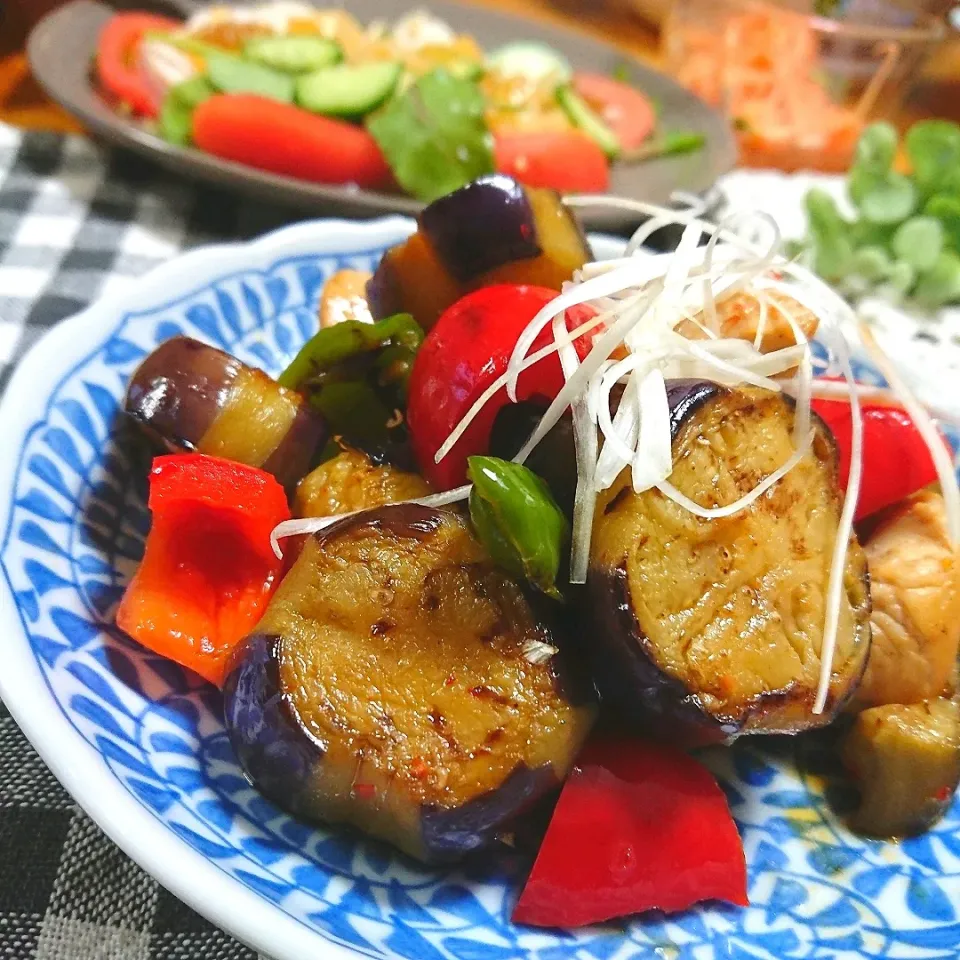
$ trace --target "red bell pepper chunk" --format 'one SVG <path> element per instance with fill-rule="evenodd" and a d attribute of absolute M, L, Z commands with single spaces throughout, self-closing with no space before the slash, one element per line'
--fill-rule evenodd
<path fill-rule="evenodd" d="M 902 407 L 881 403 L 861 403 L 863 426 L 863 465 L 860 491 L 855 517 L 859 521 L 935 482 L 937 475 L 929 449 L 909 414 Z M 850 471 L 853 427 L 852 410 L 848 400 L 815 398 L 811 407 L 828 425 L 836 439 L 839 455 L 839 477 L 841 486 L 845 491 Z"/>
<path fill-rule="evenodd" d="M 145 32 L 167 32 L 180 28 L 182 24 L 166 17 L 140 12 L 121 12 L 111 17 L 104 27 L 99 38 L 96 60 L 97 75 L 105 91 L 129 107 L 136 114 L 148 117 L 157 117 L 161 103 L 138 67 L 136 54 Z"/>
<path fill-rule="evenodd" d="M 317 115 L 295 106 L 256 95 L 236 94 L 211 96 L 197 107 L 192 117 L 192 138 L 197 147 L 218 157 L 282 175 L 328 184 L 353 183 L 365 188 L 384 188 L 392 182 L 392 175 L 384 157 L 372 135 L 362 128 L 349 123 Z"/>
<path fill-rule="evenodd" d="M 467 457 L 488 452 L 490 436 L 498 411 L 509 402 L 504 388 L 491 398 L 450 452 L 438 463 L 433 462 L 436 453 L 476 400 L 506 370 L 517 339 L 539 310 L 558 296 L 557 290 L 527 285 L 495 285 L 469 293 L 446 310 L 427 335 L 418 352 L 410 378 L 407 417 L 412 445 L 422 473 L 437 490 L 448 490 L 465 481 Z M 559 359 L 555 354 L 546 357 L 519 376 L 517 400 L 541 397 L 550 402 L 565 383 Z M 572 331 L 596 315 L 589 307 L 579 306 L 566 312 L 567 328 Z M 582 359 L 590 349 L 590 336 L 580 336 L 575 345 Z M 553 341 L 549 325 L 534 344 L 534 351 Z"/>
<path fill-rule="evenodd" d="M 635 740 L 594 741 L 583 750 L 564 788 L 531 873 L 513 913 L 514 922 L 538 926 L 575 927 L 653 909 L 676 912 L 703 900 L 718 899 L 741 905 L 748 905 L 746 867 L 742 844 L 723 793 L 712 775 L 692 757 L 671 748 Z"/>
<path fill-rule="evenodd" d="M 271 474 L 249 466 L 216 457 L 193 454 L 156 457 L 150 473 L 149 507 L 153 516 L 143 560 L 121 601 L 116 618 L 117 625 L 142 645 L 191 669 L 220 686 L 230 653 L 257 623 L 281 576 L 283 563 L 274 556 L 270 543 L 271 530 L 290 515 L 284 490 Z"/>
<path fill-rule="evenodd" d="M 599 145 L 578 130 L 523 132 L 498 135 L 494 143 L 494 163 L 497 171 L 511 176 L 529 186 L 554 189 L 563 192 L 605 192 L 609 186 L 610 173 L 608 159 Z"/>

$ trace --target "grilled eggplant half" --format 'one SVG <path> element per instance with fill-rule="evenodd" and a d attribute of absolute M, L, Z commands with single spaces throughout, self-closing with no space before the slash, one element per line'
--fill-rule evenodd
<path fill-rule="evenodd" d="M 852 818 L 852 826 L 861 832 L 880 837 L 907 836 L 923 832 L 941 817 L 949 806 L 960 779 L 960 701 L 943 697 L 911 705 L 889 705 L 870 708 L 860 713 L 842 745 L 841 757 L 860 788 L 861 801 Z"/>
<path fill-rule="evenodd" d="M 309 470 L 327 437 L 322 417 L 309 406 L 297 392 L 284 389 L 262 371 L 249 367 L 228 353 L 180 335 L 161 344 L 141 364 L 129 382 L 124 409 L 156 443 L 174 452 L 193 451 L 232 459 L 271 472 L 288 490 Z"/>
<path fill-rule="evenodd" d="M 349 518 L 308 539 L 254 634 L 240 648 L 224 689 L 226 723 L 236 751 L 251 780 L 270 798 L 299 817 L 356 826 L 427 862 L 452 860 L 487 843 L 505 824 L 564 779 L 596 713 L 588 697 L 575 696 L 553 649 L 555 636 L 536 615 L 521 590 L 491 563 L 458 514 L 403 503 Z"/>
<path fill-rule="evenodd" d="M 829 573 L 842 504 L 838 487 L 835 443 L 825 424 L 815 419 L 813 447 L 791 472 L 743 511 L 722 519 L 701 519 L 653 489 L 636 495 L 627 470 L 597 500 L 587 589 L 597 675 L 602 694 L 644 725 L 693 744 L 719 741 L 747 733 L 793 733 L 828 723 L 851 695 L 863 674 L 870 644 L 870 599 L 867 568 L 862 549 L 854 537 L 849 546 L 832 679 L 825 711 L 814 715 L 812 707 L 818 680 Z M 733 390 L 702 381 L 672 381 L 668 386 L 674 466 L 671 484 L 703 507 L 726 506 L 746 494 L 793 455 L 794 406 L 782 395 L 754 388 Z"/>
<path fill-rule="evenodd" d="M 327 460 L 310 473 L 298 484 L 294 501 L 294 511 L 297 516 L 306 517 L 334 516 L 424 497 L 431 493 L 431 488 L 420 475 L 402 470 L 392 464 L 376 463 L 365 453 L 352 449 L 346 449 Z"/>

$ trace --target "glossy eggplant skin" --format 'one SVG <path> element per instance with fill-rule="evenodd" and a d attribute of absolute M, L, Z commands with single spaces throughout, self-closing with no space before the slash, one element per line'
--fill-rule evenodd
<path fill-rule="evenodd" d="M 562 783 L 596 716 L 592 696 L 568 674 L 561 654 L 535 664 L 523 653 L 530 641 L 557 643 L 556 634 L 516 586 L 490 563 L 458 514 L 403 503 L 347 518 L 308 540 L 256 631 L 237 651 L 224 686 L 225 721 L 233 746 L 250 780 L 276 803 L 303 819 L 352 824 L 426 862 L 447 862 L 487 844 L 518 815 Z"/>
<path fill-rule="evenodd" d="M 420 215 L 419 228 L 425 235 L 449 274 L 460 283 L 465 283 L 505 263 L 534 258 L 542 253 L 533 210 L 523 187 L 512 178 L 501 174 L 493 174 L 478 179 L 428 205 Z"/>
<path fill-rule="evenodd" d="M 195 450 L 225 404 L 242 365 L 236 358 L 191 338 L 179 336 L 164 342 L 143 360 L 129 383 L 125 399 L 125 412 L 139 424 L 153 440 L 174 452 Z"/>
<path fill-rule="evenodd" d="M 826 425 L 817 420 L 813 448 L 795 469 L 744 513 L 725 520 L 702 520 L 674 505 L 656 490 L 635 495 L 625 475 L 598 499 L 586 600 L 594 641 L 595 674 L 602 696 L 642 727 L 690 745 L 729 740 L 743 733 L 791 733 L 828 723 L 849 699 L 863 675 L 870 644 L 869 578 L 863 552 L 854 537 L 850 543 L 833 682 L 823 714 L 812 714 L 823 618 L 823 593 L 841 505 L 836 479 L 836 449 Z M 726 490 L 725 503 L 748 491 L 792 452 L 793 407 L 780 395 L 752 389 L 733 391 L 705 381 L 674 381 L 667 385 L 675 469 L 670 481 L 706 507 L 721 504 L 708 498 L 714 490 Z M 709 475 L 696 476 L 703 448 L 711 449 L 709 431 L 717 433 L 719 449 L 750 450 L 750 432 L 763 429 L 779 444 L 778 450 L 769 464 L 731 461 Z M 803 644 L 804 657 L 793 651 Z"/>
<path fill-rule="evenodd" d="M 511 178 L 498 174 L 481 178 L 430 204 L 418 218 L 418 230 L 406 241 L 388 250 L 367 286 L 367 297 L 373 317 L 378 320 L 399 312 L 409 312 L 425 330 L 429 330 L 443 311 L 473 289 L 500 284 L 529 284 L 558 290 L 593 255 L 581 228 L 556 191 L 522 186 Z"/>
<path fill-rule="evenodd" d="M 143 361 L 129 382 L 124 409 L 156 443 L 171 451 L 192 451 L 227 457 L 271 472 L 288 490 L 310 469 L 327 436 L 322 417 L 295 392 L 283 389 L 264 373 L 248 366 L 226 353 L 190 338 L 179 336 L 163 343 Z"/>

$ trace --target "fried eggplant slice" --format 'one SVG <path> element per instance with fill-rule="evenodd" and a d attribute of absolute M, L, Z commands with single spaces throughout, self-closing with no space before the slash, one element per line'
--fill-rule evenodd
<path fill-rule="evenodd" d="M 872 601 L 872 646 L 865 674 L 854 701 L 861 707 L 916 703 L 954 693 L 956 666 L 960 637 L 960 558 L 949 540 L 943 496 L 931 491 L 922 491 L 882 513 L 862 541 L 870 572 Z"/>
<path fill-rule="evenodd" d="M 653 489 L 636 495 L 627 470 L 597 500 L 587 588 L 596 665 L 601 692 L 646 726 L 691 743 L 713 742 L 748 733 L 792 733 L 828 723 L 847 700 L 862 676 L 870 643 L 868 574 L 863 552 L 854 537 L 849 546 L 832 679 L 825 711 L 811 712 L 818 681 L 830 566 L 841 510 L 834 443 L 826 426 L 815 418 L 813 447 L 791 472 L 747 508 L 723 519 L 701 519 Z M 780 394 L 757 389 L 732 390 L 702 381 L 673 381 L 668 385 L 674 467 L 670 482 L 704 508 L 728 505 L 750 491 L 793 455 L 794 406 Z"/>
<path fill-rule="evenodd" d="M 375 320 L 401 312 L 411 313 L 424 330 L 429 330 L 447 308 L 471 290 L 503 283 L 543 286 L 559 290 L 585 262 L 593 259 L 590 246 L 572 212 L 567 209 L 557 191 L 524 186 L 502 173 L 480 178 L 426 206 L 418 219 L 418 230 L 409 239 L 387 251 L 367 287 L 367 297 Z"/>
<path fill-rule="evenodd" d="M 843 762 L 856 781 L 861 795 L 861 803 L 851 819 L 851 825 L 860 832 L 880 837 L 910 836 L 924 831 L 940 818 L 948 807 L 960 780 L 960 702 L 955 698 L 936 698 L 919 704 L 872 707 L 859 714 L 841 749 Z"/>
<path fill-rule="evenodd" d="M 284 389 L 262 371 L 249 367 L 227 353 L 188 337 L 178 336 L 164 342 L 141 363 L 130 381 L 125 400 L 125 411 L 155 442 L 173 452 L 192 451 L 230 459 L 269 471 L 289 490 L 308 470 L 327 437 L 323 419 L 297 392 Z"/>
<path fill-rule="evenodd" d="M 351 449 L 347 449 L 317 467 L 299 483 L 294 500 L 294 513 L 301 517 L 322 517 L 353 512 L 424 497 L 432 492 L 426 481 L 418 474 L 402 470 L 391 464 L 375 464 L 366 453 Z"/>
<path fill-rule="evenodd" d="M 519 813 L 562 781 L 592 724 L 595 712 L 589 697 L 576 696 L 559 655 L 543 657 L 544 645 L 556 646 L 556 636 L 536 615 L 521 590 L 491 563 L 459 514 L 406 504 L 390 506 L 347 519 L 308 539 L 256 631 L 239 650 L 224 690 L 226 723 L 237 755 L 252 781 L 270 798 L 297 816 L 332 823 L 349 823 L 427 862 L 448 861 L 484 845 Z"/>

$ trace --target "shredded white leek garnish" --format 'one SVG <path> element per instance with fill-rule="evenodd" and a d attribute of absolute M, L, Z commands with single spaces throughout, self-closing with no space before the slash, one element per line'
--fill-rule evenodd
<path fill-rule="evenodd" d="M 570 207 L 605 206 L 648 216 L 619 259 L 586 264 L 532 320 L 518 338 L 505 373 L 485 390 L 436 452 L 437 463 L 447 455 L 487 403 L 502 390 L 516 403 L 519 376 L 536 364 L 557 353 L 565 383 L 514 460 L 521 464 L 566 412 L 572 410 L 577 470 L 569 581 L 586 582 L 596 500 L 627 469 L 635 492 L 653 489 L 704 521 L 730 516 L 744 510 L 786 476 L 809 453 L 813 440 L 811 397 L 829 395 L 848 399 L 852 413 L 851 467 L 831 557 L 814 713 L 823 712 L 829 693 L 845 585 L 846 560 L 861 482 L 863 431 L 859 398 L 877 395 L 876 389 L 855 384 L 844 330 L 856 329 L 856 317 L 848 304 L 810 270 L 781 256 L 778 227 L 766 214 L 737 214 L 716 225 L 700 220 L 696 209 L 678 210 L 599 194 L 567 197 Z M 670 483 L 673 467 L 668 380 L 704 379 L 730 387 L 749 385 L 789 394 L 795 399 L 794 450 L 784 463 L 733 503 L 715 507 L 696 503 Z M 862 337 L 890 384 L 891 392 L 911 415 L 931 451 L 943 490 L 951 539 L 960 544 L 960 491 L 950 458 L 930 418 L 864 328 Z M 734 294 L 757 302 L 758 326 L 752 340 L 723 336 L 717 307 Z M 272 545 L 279 558 L 279 538 L 317 532 L 350 514 L 286 521 L 273 530 Z M 652 232 L 666 225 L 683 225 L 682 238 L 673 254 L 652 254 L 641 248 Z M 815 356 L 799 321 L 789 307 L 791 299 L 817 317 L 819 338 L 827 349 L 827 359 Z M 794 345 L 763 354 L 764 336 L 776 313 L 792 329 Z M 470 485 L 408 502 L 438 507 L 468 498 Z M 842 382 L 814 378 L 814 372 L 844 377 Z M 702 339 L 689 339 L 692 330 L 699 330 Z M 570 312 L 583 304 L 589 311 Z"/>
<path fill-rule="evenodd" d="M 846 557 L 859 489 L 862 434 L 858 402 L 841 327 L 854 319 L 847 304 L 807 269 L 780 256 L 777 225 L 765 214 L 738 214 L 715 226 L 701 220 L 693 210 L 672 210 L 645 203 L 598 196 L 568 197 L 570 206 L 614 206 L 650 217 L 628 244 L 624 258 L 585 265 L 556 298 L 536 315 L 519 337 L 505 373 L 482 395 L 436 453 L 437 462 L 447 455 L 486 403 L 505 387 L 509 400 L 516 401 L 519 375 L 551 354 L 557 352 L 566 382 L 514 460 L 522 463 L 566 412 L 572 410 L 578 477 L 574 508 L 570 582 L 580 583 L 586 580 L 596 500 L 628 468 L 634 491 L 654 489 L 704 520 L 729 516 L 745 509 L 791 471 L 809 451 L 813 436 L 810 408 L 816 363 L 801 326 L 788 307 L 791 297 L 816 316 L 830 352 L 827 370 L 840 369 L 854 413 L 853 462 L 831 562 L 821 654 L 821 671 L 814 712 L 822 712 L 828 696 L 843 595 Z M 776 391 L 784 389 L 796 398 L 793 455 L 735 503 L 719 506 L 696 504 L 668 481 L 673 471 L 670 414 L 666 382 L 681 378 L 702 379 L 733 387 L 750 385 Z M 735 293 L 757 301 L 759 324 L 752 341 L 722 336 L 717 306 Z M 654 230 L 675 223 L 684 227 L 680 243 L 673 254 L 650 254 L 641 247 Z M 793 329 L 795 345 L 762 354 L 761 350 L 774 311 Z M 595 311 L 592 325 L 577 314 L 578 328 L 571 330 L 571 310 L 583 304 Z M 702 332 L 703 339 L 689 339 L 680 328 L 683 323 Z M 573 347 L 580 336 L 591 344 L 588 352 Z"/>
<path fill-rule="evenodd" d="M 346 518 L 370 511 L 366 510 L 358 510 L 329 516 L 297 518 L 279 523 L 271 532 L 271 546 L 277 558 L 282 560 L 283 554 L 279 544 L 279 540 L 295 536 L 316 533 Z M 467 484 L 449 491 L 401 502 L 429 507 L 440 507 L 464 500 L 469 497 L 473 485 Z"/>

